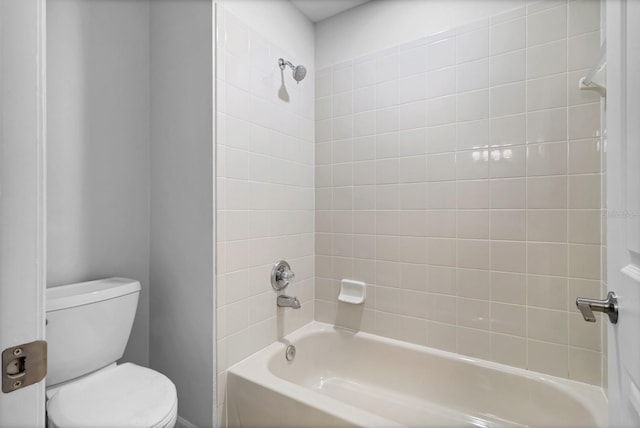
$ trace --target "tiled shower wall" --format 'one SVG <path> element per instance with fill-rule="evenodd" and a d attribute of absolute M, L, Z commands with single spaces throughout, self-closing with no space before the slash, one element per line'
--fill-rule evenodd
<path fill-rule="evenodd" d="M 223 416 L 222 406 L 226 389 L 225 374 L 227 368 L 313 319 L 314 275 L 313 243 L 314 239 L 314 198 L 313 89 L 312 52 L 285 52 L 218 5 L 217 10 L 217 126 L 217 331 L 218 415 Z M 296 274 L 296 280 L 286 290 L 287 294 L 297 296 L 303 305 L 299 310 L 276 308 L 276 294 L 269 283 L 272 264 L 281 259 L 288 260 Z M 305 60 L 310 70 L 305 82 L 297 86 L 289 70 L 281 74 L 277 61 L 280 56 L 294 62 Z"/>
<path fill-rule="evenodd" d="M 556 2 L 539 3 L 460 28 L 318 70 L 316 77 L 316 242 L 315 319 L 450 351 L 595 384 L 601 384 L 601 324 L 585 323 L 573 305 L 577 295 L 596 296 L 601 295 L 601 178 L 600 97 L 592 92 L 578 90 L 578 81 L 595 62 L 600 46 L 600 4 L 592 1 Z M 367 281 L 367 300 L 362 307 L 336 301 L 341 278 Z"/>

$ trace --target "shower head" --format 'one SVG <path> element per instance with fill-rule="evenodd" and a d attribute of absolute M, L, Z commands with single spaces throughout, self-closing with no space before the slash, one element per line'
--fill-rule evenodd
<path fill-rule="evenodd" d="M 295 66 L 290 62 L 281 58 L 277 61 L 281 70 L 284 70 L 286 66 L 289 66 L 293 71 L 292 75 L 294 79 L 298 83 L 305 78 L 307 73 L 307 69 L 303 65 L 299 65 Z"/>

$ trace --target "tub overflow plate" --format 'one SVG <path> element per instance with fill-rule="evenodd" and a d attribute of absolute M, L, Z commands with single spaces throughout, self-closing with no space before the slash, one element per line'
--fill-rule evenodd
<path fill-rule="evenodd" d="M 286 349 L 285 356 L 287 361 L 291 361 L 295 358 L 296 352 L 296 350 L 295 346 L 292 345 L 288 345 Z"/>

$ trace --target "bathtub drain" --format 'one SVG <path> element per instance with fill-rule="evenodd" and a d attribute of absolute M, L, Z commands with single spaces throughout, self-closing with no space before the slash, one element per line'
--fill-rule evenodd
<path fill-rule="evenodd" d="M 296 350 L 295 346 L 291 345 L 288 345 L 286 349 L 285 356 L 287 361 L 291 361 L 295 358 Z"/>

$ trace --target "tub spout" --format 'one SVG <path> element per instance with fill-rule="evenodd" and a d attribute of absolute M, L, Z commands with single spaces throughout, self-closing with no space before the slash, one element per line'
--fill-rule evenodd
<path fill-rule="evenodd" d="M 298 309 L 302 306 L 301 305 L 297 297 L 293 296 L 292 296 L 281 295 L 277 296 L 277 306 L 280 307 L 290 307 L 294 309 Z"/>

